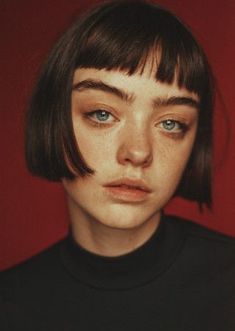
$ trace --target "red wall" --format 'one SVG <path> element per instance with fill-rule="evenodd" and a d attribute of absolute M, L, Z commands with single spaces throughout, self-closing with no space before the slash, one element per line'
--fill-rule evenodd
<path fill-rule="evenodd" d="M 23 260 L 55 242 L 66 234 L 68 219 L 63 191 L 59 184 L 53 184 L 30 176 L 25 169 L 23 146 L 23 130 L 24 116 L 31 90 L 40 64 L 57 37 L 82 8 L 96 1 L 54 0 L 43 0 L 39 1 L 23 0 L 2 0 L 0 4 L 1 18 L 0 38 L 1 42 L 1 72 L 0 79 L 1 103 L 0 107 L 1 143 L 1 182 L 0 267 L 5 268 Z M 185 0 L 162 0 L 158 2 L 173 10 L 187 22 L 203 45 L 207 53 L 217 78 L 218 91 L 216 101 L 215 132 L 215 169 L 214 192 L 214 207 L 213 212 L 206 211 L 202 216 L 195 205 L 178 199 L 167 208 L 170 211 L 195 220 L 209 227 L 235 236 L 235 174 L 235 159 L 234 155 L 235 131 L 233 123 L 235 119 L 234 109 L 235 103 L 234 96 L 235 22 L 235 2 L 231 0 L 199 0 L 195 1 Z M 225 147 L 227 128 L 225 124 L 226 118 L 230 129 L 229 146 L 226 152 Z"/>

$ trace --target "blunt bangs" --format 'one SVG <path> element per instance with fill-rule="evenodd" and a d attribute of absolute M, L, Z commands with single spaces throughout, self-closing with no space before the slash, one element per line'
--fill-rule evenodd
<path fill-rule="evenodd" d="M 79 48 L 76 60 L 76 67 L 103 69 L 110 70 L 114 69 L 126 71 L 130 75 L 143 70 L 148 59 L 150 58 L 154 61 L 153 65 L 157 68 L 156 75 L 156 80 L 171 84 L 176 76 L 179 87 L 184 87 L 190 91 L 196 92 L 200 97 L 208 83 L 208 76 L 206 59 L 202 50 L 197 43 L 189 30 L 172 14 L 156 5 L 140 1 L 120 1 L 118 2 L 112 2 L 103 7 L 99 16 L 96 11 L 90 18 L 92 25 L 83 41 L 79 40 Z"/>
<path fill-rule="evenodd" d="M 190 159 L 181 182 L 177 190 L 177 194 L 191 200 L 195 200 L 200 204 L 211 204 L 211 150 L 212 128 L 212 86 L 211 71 L 203 51 L 196 41 L 187 27 L 171 13 L 155 4 L 139 0 L 134 1 L 112 1 L 99 5 L 80 18 L 68 29 L 55 46 L 43 68 L 33 95 L 26 123 L 26 159 L 28 167 L 32 174 L 56 181 L 66 178 L 72 179 L 78 176 L 84 176 L 94 173 L 85 163 L 80 152 L 74 135 L 71 112 L 71 96 L 74 71 L 79 68 L 90 68 L 125 71 L 129 75 L 143 71 L 147 62 L 151 59 L 157 81 L 171 84 L 175 79 L 179 86 L 197 94 L 200 100 L 199 124 L 195 144 Z"/>

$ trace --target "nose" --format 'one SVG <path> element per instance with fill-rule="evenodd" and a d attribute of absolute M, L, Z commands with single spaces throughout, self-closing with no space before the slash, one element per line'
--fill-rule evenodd
<path fill-rule="evenodd" d="M 152 148 L 151 136 L 150 135 L 149 128 L 144 129 L 143 126 L 139 128 L 133 125 L 125 129 L 125 132 L 120 133 L 121 135 L 120 143 L 117 154 L 117 159 L 120 164 L 125 165 L 130 164 L 136 167 L 147 167 L 151 164 L 153 159 Z"/>

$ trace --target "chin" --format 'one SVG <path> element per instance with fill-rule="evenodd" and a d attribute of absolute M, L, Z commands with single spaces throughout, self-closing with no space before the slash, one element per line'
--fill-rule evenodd
<path fill-rule="evenodd" d="M 97 218 L 102 225 L 110 228 L 117 229 L 129 230 L 134 229 L 140 227 L 145 224 L 152 219 L 153 220 L 158 214 L 159 216 L 159 212 L 154 212 L 154 214 L 146 214 L 141 215 L 139 211 L 134 213 L 129 210 L 115 211 L 115 210 L 111 212 L 110 211 L 109 215 L 101 215 L 104 217 L 97 217 Z"/>
<path fill-rule="evenodd" d="M 114 219 L 114 220 L 112 219 L 108 221 L 110 222 L 99 222 L 103 225 L 110 228 L 120 230 L 127 230 L 134 229 L 140 226 L 140 225 L 145 222 L 136 222 L 136 220 L 128 220 L 126 219 L 122 221 Z"/>

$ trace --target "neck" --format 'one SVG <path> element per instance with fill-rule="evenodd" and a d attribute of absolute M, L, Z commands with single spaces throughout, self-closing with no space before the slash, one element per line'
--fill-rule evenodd
<path fill-rule="evenodd" d="M 73 208 L 70 202 L 68 204 L 71 221 L 72 234 L 75 241 L 86 250 L 98 255 L 112 257 L 123 255 L 133 251 L 145 243 L 149 239 L 159 226 L 160 220 L 160 212 L 156 213 L 142 224 L 131 228 L 117 228 L 106 225 L 80 209 Z"/>

